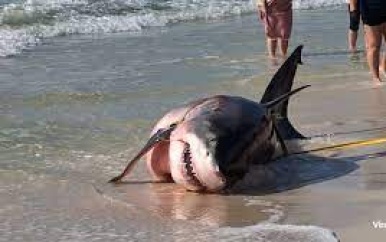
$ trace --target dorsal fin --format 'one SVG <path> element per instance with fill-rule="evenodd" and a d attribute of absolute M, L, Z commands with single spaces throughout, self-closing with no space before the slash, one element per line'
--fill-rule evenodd
<path fill-rule="evenodd" d="M 282 65 L 275 74 L 269 84 L 260 102 L 262 104 L 267 104 L 279 98 L 286 94 L 290 93 L 298 65 L 302 63 L 301 57 L 303 46 L 299 45 L 292 53 Z M 288 112 L 288 98 L 278 103 L 271 108 L 270 108 L 277 118 L 276 123 L 278 129 L 284 139 L 301 139 L 305 137 L 298 132 L 292 125 L 289 121 L 287 116 Z"/>
<path fill-rule="evenodd" d="M 287 93 L 291 90 L 293 82 L 296 72 L 298 64 L 302 64 L 301 58 L 301 54 L 303 46 L 299 45 L 286 60 L 282 65 L 277 71 L 271 80 L 260 102 L 261 103 L 265 103 L 273 100 Z"/>

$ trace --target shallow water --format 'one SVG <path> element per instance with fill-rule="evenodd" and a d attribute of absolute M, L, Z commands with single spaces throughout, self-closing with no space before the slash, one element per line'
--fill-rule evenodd
<path fill-rule="evenodd" d="M 219 93 L 245 96 L 252 99 L 258 99 L 276 68 L 266 60 L 262 30 L 254 14 L 241 17 L 211 22 L 199 21 L 144 31 L 138 34 L 120 33 L 100 35 L 82 35 L 49 39 L 35 48 L 15 57 L 0 59 L 0 102 L 1 195 L 0 232 L 4 241 L 67 241 L 146 240 L 153 241 L 168 240 L 185 241 L 195 239 L 210 241 L 213 237 L 225 240 L 275 238 L 296 231 L 294 242 L 305 236 L 304 241 L 332 241 L 328 231 L 312 227 L 281 227 L 277 225 L 255 225 L 261 222 L 320 226 L 332 229 L 342 238 L 352 238 L 360 232 L 371 235 L 372 227 L 367 223 L 358 225 L 360 231 L 356 232 L 348 217 L 337 224 L 336 219 L 357 211 L 355 206 L 339 210 L 345 203 L 344 198 L 337 199 L 337 206 L 331 203 L 321 212 L 325 195 L 333 197 L 340 192 L 354 200 L 361 198 L 362 213 L 355 218 L 358 222 L 371 218 L 369 201 L 383 202 L 381 195 L 383 185 L 381 176 L 367 176 L 384 169 L 384 146 L 362 149 L 323 152 L 309 156 L 297 156 L 266 169 L 254 168 L 240 185 L 238 192 L 232 195 L 199 195 L 186 192 L 173 184 L 152 184 L 143 164 L 139 165 L 126 184 L 115 186 L 105 183 L 118 173 L 132 156 L 145 143 L 152 126 L 160 116 L 170 108 L 193 99 Z M 340 10 L 330 11 L 296 11 L 294 33 L 291 49 L 298 43 L 305 43 L 304 65 L 299 68 L 296 85 L 310 84 L 313 86 L 293 98 L 290 111 L 293 122 L 303 133 L 314 138 L 303 146 L 307 148 L 366 138 L 376 138 L 385 136 L 385 88 L 374 89 L 369 84 L 362 53 L 351 57 L 346 51 L 346 13 Z M 254 173 L 266 179 L 254 180 Z M 332 212 L 337 215 L 324 216 Z"/>
<path fill-rule="evenodd" d="M 32 49 L 46 40 L 55 37 L 82 34 L 98 34 L 123 32 L 140 33 L 148 28 L 155 29 L 191 21 L 208 21 L 250 14 L 256 12 L 256 5 L 254 0 L 213 0 L 209 1 L 203 0 L 172 0 L 168 1 L 160 0 L 0 0 L 0 57 L 17 55 L 27 49 Z M 340 8 L 346 0 L 294 0 L 294 9 Z"/>

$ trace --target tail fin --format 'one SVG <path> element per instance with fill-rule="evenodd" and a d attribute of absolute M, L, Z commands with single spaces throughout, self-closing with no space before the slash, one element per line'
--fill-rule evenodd
<path fill-rule="evenodd" d="M 278 70 L 273 77 L 266 90 L 260 102 L 263 104 L 271 102 L 283 95 L 291 91 L 298 64 L 302 64 L 301 58 L 301 54 L 303 46 L 299 45 L 292 53 L 282 65 Z M 304 139 L 305 137 L 298 132 L 292 125 L 289 121 L 287 116 L 288 112 L 288 99 L 287 99 L 271 108 L 277 118 L 277 126 L 279 131 L 284 139 Z"/>

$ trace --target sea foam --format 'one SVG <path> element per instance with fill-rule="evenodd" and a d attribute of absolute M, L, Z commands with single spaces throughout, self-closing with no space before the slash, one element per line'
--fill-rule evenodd
<path fill-rule="evenodd" d="M 278 242 L 335 242 L 339 241 L 335 234 L 331 230 L 324 228 L 316 226 L 306 226 L 288 225 L 284 225 L 265 223 L 267 224 L 261 224 L 240 228 L 223 228 L 219 229 L 218 238 L 221 241 L 248 241 L 265 242 L 267 241 Z"/>

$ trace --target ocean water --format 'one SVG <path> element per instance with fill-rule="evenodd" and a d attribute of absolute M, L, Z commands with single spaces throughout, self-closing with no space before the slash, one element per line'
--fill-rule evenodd
<path fill-rule="evenodd" d="M 261 196 L 239 195 L 229 196 L 213 195 L 203 196 L 186 192 L 172 184 L 151 184 L 143 162 L 138 166 L 126 185 L 114 187 L 107 183 L 144 144 L 153 125 L 164 112 L 177 105 L 201 97 L 219 93 L 245 96 L 252 99 L 258 99 L 276 68 L 266 59 L 264 37 L 261 25 L 256 18 L 254 1 L 154 0 L 31 0 L 27 1 L 1 0 L 0 13 L 0 197 L 0 241 L 186 241 L 196 239 L 212 242 L 214 237 L 225 241 L 244 240 L 263 241 L 266 237 L 279 242 L 283 236 L 290 241 L 335 241 L 334 237 L 323 222 L 314 226 L 280 225 L 287 219 L 286 204 Z M 305 45 L 304 66 L 300 67 L 296 85 L 314 83 L 316 93 L 331 89 L 350 90 L 371 90 L 364 83 L 367 77 L 362 53 L 353 56 L 346 52 L 347 18 L 343 0 L 295 0 L 294 28 L 290 49 L 301 43 Z M 317 135 L 331 128 L 322 114 L 301 103 L 300 95 L 293 100 L 294 122 L 303 124 L 303 130 L 308 134 Z M 372 123 L 381 126 L 386 115 L 379 109 L 370 109 L 368 114 Z M 337 168 L 343 175 L 356 167 L 323 167 L 322 172 L 313 175 L 318 177 Z M 366 126 L 368 120 L 357 116 L 356 123 Z M 305 180 L 310 179 L 306 168 L 303 173 Z M 348 76 L 355 83 L 348 83 Z"/>
<path fill-rule="evenodd" d="M 184 22 L 202 20 L 206 21 L 244 15 L 254 13 L 256 8 L 253 0 L 176 0 L 171 1 L 163 0 L 24 0 L 1 0 L 0 5 L 0 56 L 6 56 L 15 55 L 26 49 L 30 49 L 52 37 L 79 34 L 97 34 L 123 32 L 131 32 L 136 33 L 151 28 L 160 28 Z M 328 7 L 333 8 L 342 5 L 346 0 L 294 0 L 294 9 L 316 9 Z"/>

